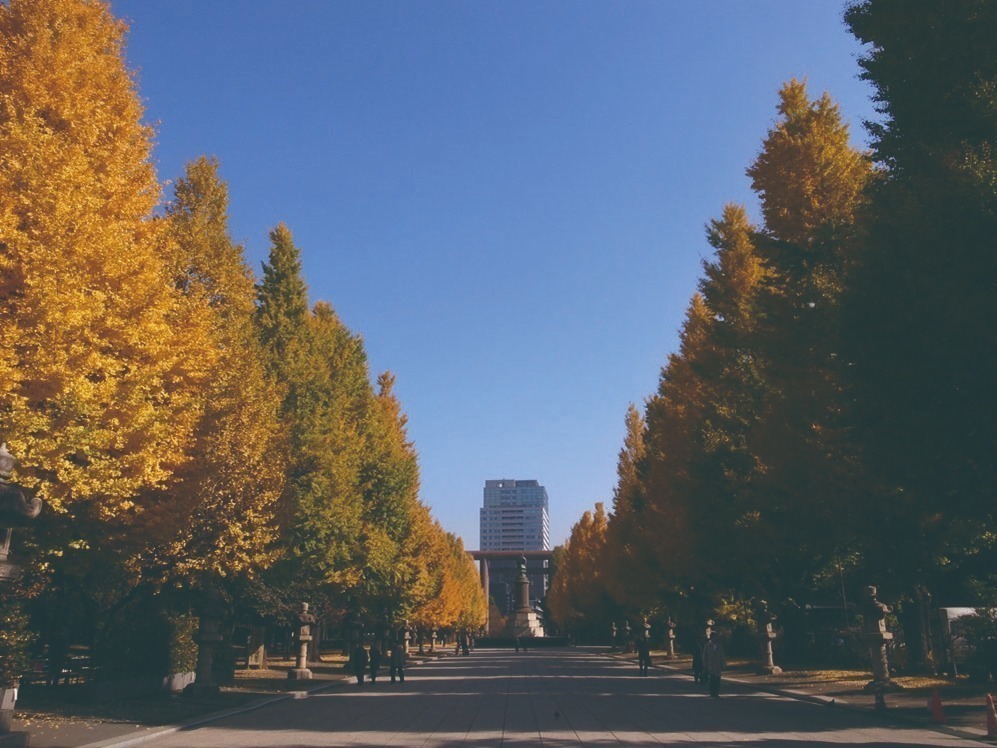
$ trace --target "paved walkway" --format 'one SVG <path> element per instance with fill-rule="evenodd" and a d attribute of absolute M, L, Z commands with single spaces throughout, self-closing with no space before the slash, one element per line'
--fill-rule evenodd
<path fill-rule="evenodd" d="M 728 745 L 744 742 L 767 748 L 810 745 L 965 746 L 982 744 L 931 730 L 892 724 L 862 712 L 813 704 L 734 685 L 718 699 L 710 699 L 686 675 L 656 669 L 646 678 L 638 677 L 631 662 L 610 658 L 599 652 L 576 649 L 516 653 L 505 650 L 478 650 L 469 657 L 448 658 L 412 668 L 405 684 L 340 685 L 297 699 L 291 699 L 148 740 L 149 735 L 135 735 L 151 748 L 302 748 L 316 746 L 479 746 L 483 747 L 576 746 Z M 128 742 L 104 743 L 124 747 Z"/>

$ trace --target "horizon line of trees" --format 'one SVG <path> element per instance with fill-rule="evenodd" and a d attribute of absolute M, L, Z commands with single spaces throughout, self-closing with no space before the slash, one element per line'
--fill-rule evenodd
<path fill-rule="evenodd" d="M 419 461 L 388 371 L 372 384 L 362 338 L 347 328 L 326 301 L 310 304 L 297 246 L 283 223 L 272 230 L 269 258 L 257 280 L 228 230 L 229 193 L 213 158 L 190 162 L 166 203 L 152 163 L 153 129 L 145 123 L 134 77 L 124 63 L 125 26 L 102 0 L 12 0 L 0 5 L 0 347 L 0 435 L 19 461 L 15 480 L 45 501 L 42 516 L 15 535 L 15 551 L 29 560 L 22 580 L 4 591 L 0 653 L 5 681 L 16 680 L 32 630 L 44 643 L 62 640 L 91 645 L 95 661 L 130 672 L 163 669 L 164 660 L 150 661 L 150 631 L 168 637 L 173 616 L 196 612 L 205 597 L 223 597 L 236 621 L 290 621 L 300 601 L 308 601 L 327 623 L 401 621 L 424 627 L 477 627 L 484 620 L 485 602 L 474 565 L 458 537 L 444 530 L 419 499 Z"/>
<path fill-rule="evenodd" d="M 736 623 L 750 619 L 752 600 L 776 601 L 785 609 L 810 603 L 848 607 L 865 585 L 878 585 L 881 598 L 896 604 L 911 666 L 932 669 L 938 656 L 931 647 L 932 608 L 940 605 L 997 606 L 997 393 L 997 285 L 997 54 L 997 4 L 983 0 L 913 3 L 896 0 L 865 0 L 846 6 L 844 22 L 865 47 L 860 76 L 871 84 L 880 121 L 867 123 L 872 152 L 853 147 L 838 107 L 826 93 L 812 100 L 803 81 L 792 80 L 781 87 L 777 118 L 747 172 L 761 207 L 761 224 L 752 223 L 743 205 L 727 205 L 705 231 L 712 250 L 680 334 L 680 349 L 667 357 L 657 391 L 628 413 L 611 513 L 600 503 L 574 526 L 549 594 L 549 610 L 559 625 L 601 638 L 618 616 L 671 615 L 690 624 L 714 616 Z"/>

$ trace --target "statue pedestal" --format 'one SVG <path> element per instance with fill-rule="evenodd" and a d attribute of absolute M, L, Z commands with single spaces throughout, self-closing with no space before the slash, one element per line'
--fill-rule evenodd
<path fill-rule="evenodd" d="M 887 644 L 892 638 L 892 633 L 867 633 L 863 635 L 869 651 L 873 674 L 873 679 L 864 688 L 864 692 L 894 692 L 903 690 L 902 686 L 892 681 L 889 670 L 887 651 Z"/>
<path fill-rule="evenodd" d="M 774 664 L 773 653 L 773 641 L 776 637 L 775 632 L 767 631 L 762 636 L 760 640 L 763 660 L 761 667 L 757 670 L 757 674 L 762 675 L 778 675 L 783 673 L 782 668 Z"/>
<path fill-rule="evenodd" d="M 508 620 L 506 627 L 505 635 L 513 637 L 544 637 L 543 628 L 536 614 L 533 610 L 527 608 L 514 611 Z"/>
<path fill-rule="evenodd" d="M 527 574 L 527 563 L 525 556 L 519 559 L 519 571 L 516 583 L 515 610 L 510 614 L 503 635 L 511 637 L 544 637 L 543 629 L 535 613 L 529 606 L 529 582 Z"/>

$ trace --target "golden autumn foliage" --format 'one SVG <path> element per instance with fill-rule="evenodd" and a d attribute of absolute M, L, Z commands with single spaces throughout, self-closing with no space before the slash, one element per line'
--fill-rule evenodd
<path fill-rule="evenodd" d="M 693 463 L 701 444 L 695 437 L 704 420 L 712 390 L 701 372 L 714 366 L 709 334 L 713 316 L 699 293 L 691 301 L 680 337 L 680 352 L 670 356 L 662 372 L 658 390 L 646 404 L 645 458 L 640 470 L 646 502 L 637 523 L 641 531 L 634 540 L 650 558 L 657 584 L 642 593 L 643 598 L 682 583 L 697 562 L 694 505 L 690 498 L 696 491 Z"/>
<path fill-rule="evenodd" d="M 547 596 L 547 608 L 553 620 L 566 631 L 591 630 L 598 629 L 603 620 L 609 621 L 608 569 L 606 560 L 607 530 L 607 518 L 602 503 L 596 503 L 594 512 L 586 511 L 581 518 L 573 527 L 562 558 L 550 586 Z"/>
<path fill-rule="evenodd" d="M 485 607 L 473 564 L 457 539 L 442 530 L 419 499 L 418 460 L 390 374 L 382 375 L 374 392 L 361 337 L 347 329 L 327 302 L 309 306 L 298 250 L 282 223 L 271 234 L 273 249 L 259 286 L 228 230 L 228 190 L 213 159 L 201 158 L 189 164 L 164 211 L 152 159 L 152 129 L 145 124 L 135 82 L 124 63 L 124 28 L 103 0 L 13 0 L 0 4 L 0 346 L 0 434 L 20 460 L 18 479 L 46 501 L 46 513 L 39 521 L 37 570 L 49 583 L 38 610 L 59 609 L 59 627 L 94 632 L 110 643 L 123 620 L 139 612 L 154 618 L 172 603 L 185 613 L 190 590 L 227 586 L 232 599 L 249 590 L 255 597 L 237 605 L 256 616 L 280 616 L 290 599 L 325 600 L 330 608 L 350 604 L 358 616 L 419 614 L 436 625 L 478 625 Z"/>
<path fill-rule="evenodd" d="M 414 609 L 411 619 L 416 624 L 427 628 L 444 627 L 476 629 L 484 624 L 486 613 L 486 601 L 474 563 L 465 551 L 462 541 L 451 533 L 446 533 L 438 523 L 433 523 L 425 537 L 426 542 L 424 546 L 426 554 L 423 558 L 430 580 L 426 595 Z"/>
<path fill-rule="evenodd" d="M 365 444 L 361 460 L 360 485 L 363 497 L 363 521 L 361 533 L 365 546 L 363 586 L 365 597 L 402 613 L 412 605 L 405 592 L 418 572 L 419 561 L 406 550 L 416 543 L 411 533 L 419 526 L 416 520 L 421 508 L 418 501 L 419 479 L 417 456 L 406 432 L 407 419 L 393 390 L 395 378 L 389 371 L 378 376 L 378 392 L 370 400 L 363 427 Z"/>
<path fill-rule="evenodd" d="M 351 615 L 379 621 L 386 616 L 443 626 L 484 617 L 483 596 L 471 560 L 433 520 L 419 498 L 418 456 L 406 432 L 407 419 L 393 390 L 395 378 L 389 371 L 378 376 L 376 393 L 371 385 L 362 339 L 348 330 L 328 303 L 320 302 L 308 310 L 307 291 L 301 275 L 300 254 L 286 225 L 271 232 L 272 250 L 259 287 L 255 318 L 270 368 L 282 389 L 282 417 L 288 427 L 292 448 L 280 519 L 282 556 L 280 575 L 303 581 L 336 600 L 348 599 Z"/>
<path fill-rule="evenodd" d="M 630 613 L 682 609 L 686 614 L 705 615 L 723 596 L 801 594 L 780 572 L 780 565 L 790 564 L 801 579 L 815 579 L 840 548 L 853 541 L 833 522 L 836 511 L 851 511 L 844 501 L 851 462 L 841 444 L 848 399 L 843 390 L 843 360 L 838 354 L 837 310 L 853 256 L 854 225 L 872 174 L 868 159 L 850 144 L 839 110 L 827 95 L 810 100 L 804 83 L 793 80 L 780 89 L 779 116 L 748 173 L 761 202 L 764 226 L 753 226 L 743 207 L 729 204 L 705 232 L 716 255 L 704 263 L 704 273 L 680 333 L 680 351 L 669 356 L 656 392 L 647 402 L 643 421 L 633 409 L 629 412 L 604 560 L 616 570 L 609 588 L 611 602 L 585 597 L 580 588 L 591 584 L 578 569 L 563 576 L 552 591 L 552 608 L 562 617 L 604 618 L 614 605 Z M 578 532 L 592 523 L 584 517 Z"/>
<path fill-rule="evenodd" d="M 803 244 L 812 241 L 820 226 L 850 224 L 871 171 L 868 159 L 850 144 L 847 125 L 843 122 L 839 108 L 826 93 L 814 102 L 808 98 L 805 82 L 792 79 L 781 88 L 778 110 L 781 118 L 769 132 L 762 151 L 747 173 L 762 202 L 762 210 L 767 230 L 785 241 Z"/>
<path fill-rule="evenodd" d="M 279 391 L 265 369 L 252 318 L 255 296 L 253 277 L 244 260 L 241 246 L 233 244 L 228 231 L 228 188 L 218 176 L 218 163 L 203 157 L 188 165 L 185 176 L 176 182 L 174 199 L 167 208 L 167 223 L 173 242 L 168 258 L 175 286 L 191 301 L 200 304 L 209 323 L 218 363 L 213 376 L 198 392 L 203 415 L 197 426 L 193 451 L 163 492 L 143 526 L 150 540 L 158 540 L 153 553 L 175 575 L 205 572 L 218 576 L 251 571 L 267 564 L 275 534 L 274 518 L 277 501 L 283 489 L 287 450 L 285 429 L 278 416 Z"/>
<path fill-rule="evenodd" d="M 7 441 L 22 460 L 22 480 L 37 490 L 52 510 L 62 511 L 75 502 L 92 502 L 102 516 L 116 516 L 135 507 L 136 491 L 163 484 L 188 453 L 199 414 L 198 390 L 209 377 L 216 360 L 200 305 L 171 289 L 161 258 L 168 238 L 164 225 L 150 219 L 160 195 L 150 159 L 151 131 L 141 123 L 142 111 L 132 78 L 122 63 L 122 25 L 111 17 L 105 4 L 80 0 L 15 0 L 0 7 L 0 344 L 6 353 L 0 366 L 0 412 Z"/>
<path fill-rule="evenodd" d="M 612 513 L 608 521 L 607 563 L 610 571 L 608 584 L 613 598 L 626 607 L 641 608 L 657 586 L 656 569 L 648 552 L 652 546 L 645 542 L 644 534 L 647 521 L 647 504 L 640 472 L 646 457 L 644 438 L 646 427 L 642 413 L 631 403 L 625 418 L 626 430 L 623 447 L 619 453 L 617 467 L 617 484 L 614 492 Z"/>

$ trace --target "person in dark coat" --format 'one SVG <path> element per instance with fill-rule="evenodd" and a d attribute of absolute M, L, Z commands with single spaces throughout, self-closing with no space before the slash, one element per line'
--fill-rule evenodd
<path fill-rule="evenodd" d="M 367 651 L 362 643 L 358 643 L 354 648 L 350 658 L 351 668 L 357 679 L 357 683 L 358 687 L 362 687 L 369 659 Z"/>
<path fill-rule="evenodd" d="M 713 632 L 703 651 L 703 668 L 708 678 L 711 697 L 718 698 L 719 694 L 722 673 L 726 663 L 725 654 L 717 632 Z"/>
<path fill-rule="evenodd" d="M 395 683 L 396 674 L 400 682 L 405 682 L 404 673 L 407 657 L 403 643 L 396 643 L 392 649 L 390 659 L 390 681 Z"/>
<path fill-rule="evenodd" d="M 637 653 L 637 659 L 640 676 L 647 676 L 649 673 L 649 669 L 651 662 L 649 644 L 646 638 L 639 636 L 636 640 L 635 645 Z"/>
<path fill-rule="evenodd" d="M 378 643 L 374 642 L 370 648 L 369 657 L 369 670 L 371 683 L 375 683 L 378 673 L 382 657 L 381 649 Z"/>
<path fill-rule="evenodd" d="M 694 681 L 697 684 L 706 682 L 706 678 L 703 672 L 703 649 L 708 641 L 703 637 L 696 637 L 692 649 L 692 670 Z"/>

